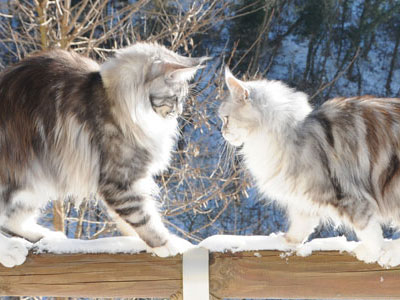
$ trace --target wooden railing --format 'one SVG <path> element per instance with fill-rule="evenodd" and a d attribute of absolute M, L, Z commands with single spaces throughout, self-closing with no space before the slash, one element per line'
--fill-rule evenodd
<path fill-rule="evenodd" d="M 341 254 L 335 251 L 317 252 L 308 257 L 286 256 L 277 251 L 256 251 L 258 252 L 209 253 L 209 277 L 210 299 L 237 298 L 265 298 L 286 299 L 290 298 L 307 299 L 400 299 L 400 268 L 384 269 L 376 264 L 366 264 L 347 254 Z M 0 266 L 0 295 L 15 296 L 51 296 L 74 297 L 152 297 L 182 299 L 182 256 L 162 258 L 143 253 L 144 254 L 64 254 L 60 255 L 48 254 L 30 254 L 26 262 L 22 265 L 11 269 Z"/>

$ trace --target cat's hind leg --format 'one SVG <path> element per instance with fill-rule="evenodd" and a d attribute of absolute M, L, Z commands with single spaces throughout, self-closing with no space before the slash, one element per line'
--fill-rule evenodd
<path fill-rule="evenodd" d="M 28 243 L 22 239 L 16 238 L 11 238 L 7 237 L 0 232 L 0 263 L 6 267 L 13 267 L 17 265 L 20 265 L 25 262 L 29 250 Z"/>
<path fill-rule="evenodd" d="M 39 201 L 36 199 L 40 196 L 32 192 L 24 191 L 18 191 L 12 197 L 10 206 L 7 208 L 6 215 L 7 217 L 2 226 L 4 230 L 12 234 L 26 239 L 32 242 L 36 242 L 43 238 L 67 238 L 62 232 L 53 231 L 38 224 L 37 225 L 37 220 L 40 210 L 41 202 L 45 203 L 43 200 Z"/>
<path fill-rule="evenodd" d="M 0 263 L 6 267 L 13 267 L 22 264 L 25 260 L 28 253 L 29 243 L 19 238 L 11 238 L 4 235 L 0 230 Z M 9 193 L 5 193 L 0 188 L 0 229 L 4 223 L 7 219 L 6 212 L 9 201 Z"/>

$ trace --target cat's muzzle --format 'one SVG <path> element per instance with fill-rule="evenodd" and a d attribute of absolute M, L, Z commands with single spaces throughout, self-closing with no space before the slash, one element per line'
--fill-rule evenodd
<path fill-rule="evenodd" d="M 151 104 L 154 111 L 158 114 L 165 118 L 175 118 L 179 116 L 182 112 L 183 111 L 182 107 L 182 103 L 180 103 L 177 97 L 159 98 L 150 96 L 150 100 Z"/>

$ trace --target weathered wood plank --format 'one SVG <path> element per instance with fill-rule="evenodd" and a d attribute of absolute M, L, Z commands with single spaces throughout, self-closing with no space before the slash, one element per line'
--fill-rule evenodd
<path fill-rule="evenodd" d="M 217 298 L 242 298 L 309 299 L 400 299 L 400 268 L 384 269 L 376 264 L 366 264 L 347 254 L 341 254 L 337 252 L 319 252 L 307 257 L 292 256 L 284 258 L 280 257 L 281 252 L 273 251 L 257 251 L 262 257 L 256 257 L 253 252 L 246 252 L 231 254 L 225 254 L 217 253 L 211 254 L 210 263 L 210 293 Z"/>
<path fill-rule="evenodd" d="M 146 254 L 136 254 L 132 255 L 126 254 L 80 254 L 62 255 L 42 254 L 40 255 L 30 255 L 23 265 L 10 269 L 0 266 L 0 295 L 19 296 L 51 296 L 74 297 L 169 297 L 182 289 L 182 257 L 161 258 Z"/>
<path fill-rule="evenodd" d="M 279 251 L 258 251 L 257 257 L 254 252 L 226 253 L 210 253 L 210 293 L 218 299 L 227 298 L 265 298 L 286 299 L 290 298 L 307 299 L 400 299 L 400 268 L 384 269 L 375 264 L 365 264 L 348 255 L 335 252 L 318 252 L 308 257 L 291 256 L 281 259 Z M 57 255 L 47 254 L 35 255 L 31 254 L 22 266 L 10 269 L 0 266 L 0 295 L 20 296 L 99 297 L 170 297 L 175 294 L 175 299 L 179 299 L 182 288 L 182 257 L 161 258 L 146 254 L 87 254 Z"/>

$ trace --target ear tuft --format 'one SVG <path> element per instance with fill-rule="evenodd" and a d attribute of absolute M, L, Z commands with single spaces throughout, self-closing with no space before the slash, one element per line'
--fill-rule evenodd
<path fill-rule="evenodd" d="M 192 79 L 195 75 L 197 70 L 203 67 L 199 66 L 195 66 L 197 67 L 182 68 L 171 71 L 173 72 L 168 72 L 166 73 L 166 77 L 170 80 L 176 82 L 188 81 Z"/>
<path fill-rule="evenodd" d="M 243 82 L 234 77 L 229 68 L 226 65 L 225 70 L 225 81 L 229 90 L 232 95 L 234 99 L 237 99 L 241 101 L 248 101 L 249 99 L 249 90 L 244 86 Z"/>
<path fill-rule="evenodd" d="M 187 81 L 191 80 L 194 76 L 197 70 L 205 67 L 199 64 L 194 66 L 182 64 L 178 63 L 166 62 L 159 60 L 155 60 L 152 64 L 149 72 L 146 77 L 146 81 L 150 81 L 160 76 L 164 76 L 167 79 L 171 81 Z"/>

